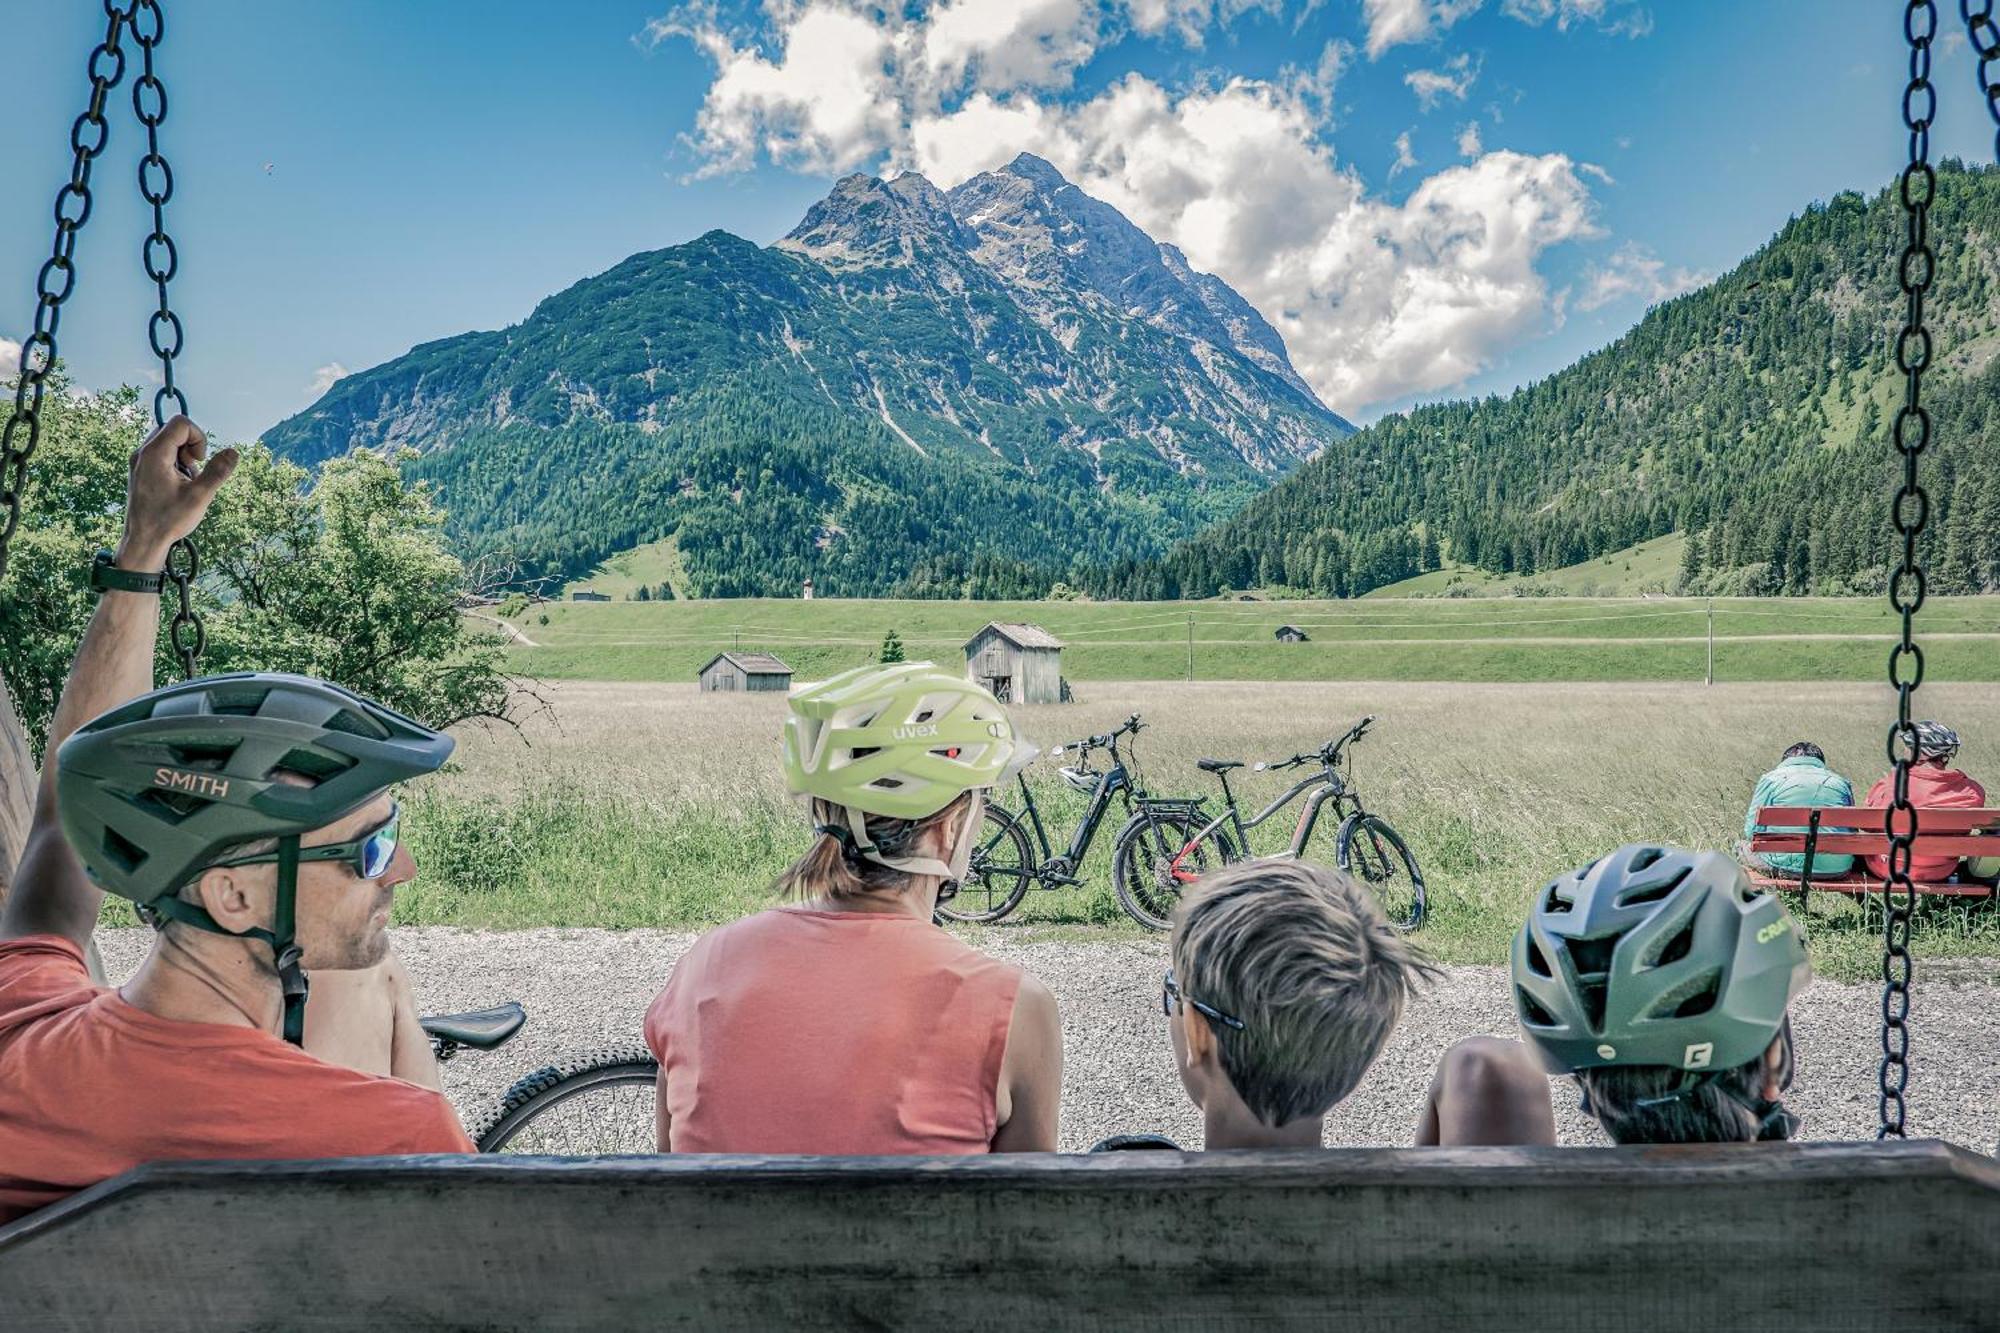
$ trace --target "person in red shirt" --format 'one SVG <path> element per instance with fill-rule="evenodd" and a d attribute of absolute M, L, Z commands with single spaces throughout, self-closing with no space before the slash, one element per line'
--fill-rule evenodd
<path fill-rule="evenodd" d="M 306 968 L 369 969 L 385 963 L 390 897 L 416 868 L 399 839 L 390 785 L 442 765 L 453 742 L 378 705 L 323 682 L 279 674 L 217 676 L 152 691 L 159 580 L 170 544 L 193 530 L 237 460 L 227 449 L 208 461 L 205 437 L 186 418 L 174 418 L 133 454 L 123 544 L 92 576 L 103 592 L 57 707 L 32 825 L 0 923 L 0 1224 L 150 1160 L 279 1159 L 472 1151 L 452 1107 L 435 1088 L 330 1064 L 303 1050 Z M 107 889 L 131 900 L 160 933 L 139 972 L 117 990 L 92 984 L 83 956 Z"/>
<path fill-rule="evenodd" d="M 1910 771 L 1908 795 L 1915 808 L 1983 808 L 1987 804 L 1985 787 L 1968 774 L 1950 766 L 1962 745 L 1956 732 L 1935 721 L 1927 720 L 1916 723 L 1917 749 Z M 1961 866 L 1953 857 L 1912 857 L 1910 876 L 1917 882 L 1941 882 L 1950 879 Z M 1870 807 L 1890 807 L 1894 802 L 1894 771 L 1889 772 L 1872 787 L 1864 804 Z M 2000 869 L 2000 858 L 1989 857 L 1968 861 L 1965 868 L 1975 878 L 1992 878 Z M 1889 871 L 1887 856 L 1869 856 L 1866 863 L 1871 874 L 1886 879 Z"/>

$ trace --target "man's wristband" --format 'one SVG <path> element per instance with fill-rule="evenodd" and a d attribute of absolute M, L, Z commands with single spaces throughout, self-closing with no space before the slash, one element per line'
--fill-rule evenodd
<path fill-rule="evenodd" d="M 155 594 L 162 592 L 165 581 L 165 572 L 141 573 L 120 568 L 115 564 L 112 552 L 101 550 L 96 555 L 91 565 L 89 578 L 90 586 L 98 592 L 109 591 Z"/>

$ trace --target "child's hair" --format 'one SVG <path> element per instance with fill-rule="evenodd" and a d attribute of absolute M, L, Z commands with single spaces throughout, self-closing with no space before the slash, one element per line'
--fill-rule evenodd
<path fill-rule="evenodd" d="M 794 899 L 828 898 L 839 899 L 886 891 L 900 891 L 909 883 L 910 875 L 850 852 L 851 839 L 820 831 L 807 851 L 778 875 L 773 887 L 779 895 Z M 967 791 L 938 812 L 919 820 L 902 820 L 870 815 L 864 821 L 868 836 L 883 854 L 892 857 L 905 855 L 924 830 L 947 821 L 955 827 L 964 820 L 966 804 L 975 794 Z M 831 803 L 814 798 L 810 804 L 814 826 L 846 829 L 846 811 Z"/>
<path fill-rule="evenodd" d="M 1326 1112 L 1354 1089 L 1382 1048 L 1419 981 L 1436 976 L 1436 969 L 1383 915 L 1370 892 L 1345 873 L 1295 859 L 1242 862 L 1206 876 L 1185 897 L 1175 913 L 1171 953 L 1182 994 L 1242 1020 L 1243 1028 L 1215 1024 L 1223 1069 L 1244 1103 L 1267 1124 L 1277 1126 Z"/>

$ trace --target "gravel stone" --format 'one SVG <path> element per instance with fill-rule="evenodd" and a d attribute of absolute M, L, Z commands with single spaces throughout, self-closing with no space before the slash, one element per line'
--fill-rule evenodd
<path fill-rule="evenodd" d="M 567 1053 L 640 1040 L 642 1015 L 694 935 L 668 932 L 542 929 L 502 932 L 405 927 L 394 935 L 424 1012 L 450 1012 L 519 999 L 531 1015 L 522 1033 L 498 1053 L 464 1053 L 443 1068 L 446 1089 L 469 1122 L 477 1119 L 515 1079 Z M 1188 1147 L 1200 1146 L 1201 1128 L 1175 1073 L 1158 1000 L 1166 959 L 1165 938 L 1091 941 L 1024 937 L 1013 930 L 966 931 L 977 946 L 1026 968 L 1053 989 L 1064 1017 L 1065 1065 L 1061 1147 L 1074 1152 L 1115 1133 L 1162 1132 Z M 1996 1142 L 1996 1093 L 2000 1093 L 2000 994 L 1994 963 L 1942 963 L 1928 973 L 1919 959 L 1913 1013 L 1909 1132 L 1989 1153 Z M 1437 1059 L 1453 1041 L 1472 1034 L 1514 1034 L 1504 968 L 1452 967 L 1406 1014 L 1376 1066 L 1328 1119 L 1328 1146 L 1407 1145 Z M 1876 1122 L 1880 990 L 1819 980 L 1793 1005 L 1797 1079 L 1786 1103 L 1803 1118 L 1806 1138 L 1872 1139 Z M 108 973 L 115 980 L 129 975 L 148 946 L 150 931 L 126 929 L 98 933 Z M 1556 1083 L 1555 1102 L 1561 1142 L 1580 1146 L 1607 1142 L 1581 1112 L 1568 1082 Z"/>

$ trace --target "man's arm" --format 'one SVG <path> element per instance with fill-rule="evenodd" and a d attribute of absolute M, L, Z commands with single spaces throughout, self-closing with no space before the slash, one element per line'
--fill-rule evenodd
<path fill-rule="evenodd" d="M 151 690 L 159 617 L 158 595 L 112 591 L 104 592 L 75 657 L 50 728 L 35 809 L 21 859 L 0 920 L 0 940 L 35 934 L 56 934 L 86 946 L 96 922 L 103 897 L 64 838 L 59 817 L 56 756 L 61 743 L 87 721 Z M 200 430 L 184 417 L 176 417 L 158 430 L 132 455 L 124 533 L 114 561 L 119 568 L 143 573 L 163 569 L 169 546 L 197 526 L 216 491 L 236 466 L 236 450 L 224 450 L 202 467 L 208 446 Z"/>

